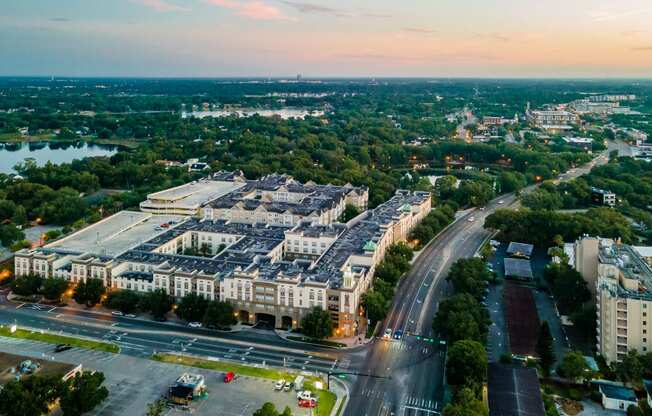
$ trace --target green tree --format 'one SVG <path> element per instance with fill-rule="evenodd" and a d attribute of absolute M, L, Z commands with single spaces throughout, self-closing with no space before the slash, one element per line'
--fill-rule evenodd
<path fill-rule="evenodd" d="M 588 371 L 589 369 L 583 356 L 580 352 L 572 351 L 566 353 L 558 369 L 561 374 L 565 377 L 572 380 L 583 380 L 589 377 Z"/>
<path fill-rule="evenodd" d="M 237 323 L 232 303 L 220 301 L 212 301 L 208 303 L 203 319 L 203 323 L 206 327 L 210 327 L 222 329 L 226 329 Z"/>
<path fill-rule="evenodd" d="M 64 416 L 79 416 L 94 409 L 99 404 L 103 402 L 108 397 L 109 393 L 106 387 L 102 386 L 105 379 L 104 374 L 100 372 L 90 372 L 86 371 L 67 381 L 66 388 L 63 389 L 60 399 L 60 405 L 63 412 Z"/>
<path fill-rule="evenodd" d="M 345 223 L 354 218 L 358 215 L 360 214 L 360 210 L 355 206 L 350 204 L 346 204 L 345 208 L 341 216 L 340 221 L 344 223 Z"/>
<path fill-rule="evenodd" d="M 14 242 L 19 241 L 25 239 L 25 235 L 23 231 L 19 229 L 13 224 L 4 224 L 0 226 L 0 244 L 6 247 L 10 247 Z"/>
<path fill-rule="evenodd" d="M 640 382 L 644 373 L 644 369 L 641 358 L 635 350 L 630 350 L 620 362 L 616 363 L 616 374 L 621 381 L 628 382 Z"/>
<path fill-rule="evenodd" d="M 487 407 L 470 388 L 462 388 L 455 396 L 454 400 L 445 407 L 443 411 L 443 416 L 488 416 L 489 412 Z"/>
<path fill-rule="evenodd" d="M 551 369 L 555 362 L 555 355 L 553 343 L 553 338 L 547 321 L 543 321 L 540 327 L 539 334 L 536 346 L 536 352 L 539 358 L 540 365 L 542 369 L 544 376 L 549 376 Z"/>
<path fill-rule="evenodd" d="M 308 336 L 315 339 L 321 339 L 329 337 L 332 335 L 333 328 L 333 324 L 331 316 L 329 312 L 319 307 L 315 306 L 302 318 L 301 323 L 302 332 Z"/>
<path fill-rule="evenodd" d="M 179 318 L 189 322 L 200 322 L 205 315 L 209 301 L 202 296 L 195 293 L 190 293 L 183 297 L 177 305 L 175 312 Z"/>
<path fill-rule="evenodd" d="M 173 302 L 171 296 L 163 289 L 157 289 L 144 295 L 141 299 L 141 309 L 149 311 L 155 319 L 161 320 L 165 320 L 167 314 L 172 308 Z"/>
<path fill-rule="evenodd" d="M 20 380 L 12 380 L 6 383 L 0 391 L 0 414 L 7 416 L 39 416 L 43 414 L 47 414 L 49 410 L 49 406 L 53 404 L 59 396 L 62 390 L 60 380 L 58 376 L 42 376 L 37 374 Z"/>
<path fill-rule="evenodd" d="M 132 313 L 137 310 L 140 304 L 142 295 L 134 291 L 125 289 L 123 290 L 111 291 L 107 296 L 104 302 L 105 306 L 111 309 L 118 310 L 126 314 Z"/>
<path fill-rule="evenodd" d="M 448 354 L 448 360 L 446 366 L 446 372 L 449 384 L 457 390 L 460 390 L 465 387 L 471 389 L 477 396 L 487 376 L 488 361 L 484 346 L 479 342 L 468 340 L 462 340 L 454 343 L 450 348 Z"/>
<path fill-rule="evenodd" d="M 373 324 L 384 319 L 388 310 L 388 302 L 382 293 L 374 289 L 367 292 L 362 295 L 362 305 L 366 312 L 367 317 Z M 384 282 L 379 279 L 373 286 L 377 286 L 379 282 Z M 386 284 L 387 286 L 391 288 L 391 286 Z"/>
<path fill-rule="evenodd" d="M 485 288 L 485 284 L 493 275 L 488 271 L 484 261 L 480 258 L 465 258 L 457 261 L 452 265 L 446 279 L 452 283 L 456 293 L 470 293 L 475 298 L 479 300 L 482 296 Z"/>
<path fill-rule="evenodd" d="M 84 304 L 88 307 L 93 307 L 101 301 L 102 297 L 106 291 L 102 279 L 87 278 L 86 281 L 80 281 L 74 289 L 73 298 L 78 304 Z"/>
<path fill-rule="evenodd" d="M 442 301 L 439 306 L 438 310 L 433 321 L 433 330 L 448 340 L 451 344 L 464 339 L 470 339 L 482 343 L 486 340 L 486 336 L 488 331 L 489 318 L 486 310 L 479 304 L 477 300 L 467 293 L 461 293 Z"/>
<path fill-rule="evenodd" d="M 254 412 L 252 416 L 293 416 L 290 408 L 286 406 L 283 412 L 281 413 L 278 412 L 274 404 L 270 402 L 265 402 L 262 407 Z"/>
<path fill-rule="evenodd" d="M 156 401 L 147 405 L 147 411 L 146 416 L 162 416 L 167 406 L 166 407 L 166 402 L 164 399 L 160 399 Z"/>
<path fill-rule="evenodd" d="M 26 275 L 17 277 L 12 283 L 12 290 L 16 295 L 23 296 L 31 296 L 37 294 L 41 287 L 43 283 L 43 279 L 40 275 L 34 274 L 30 274 Z"/>
<path fill-rule="evenodd" d="M 61 278 L 48 278 L 43 281 L 41 292 L 46 299 L 54 301 L 60 301 L 62 296 L 68 288 L 69 284 L 67 281 Z"/>

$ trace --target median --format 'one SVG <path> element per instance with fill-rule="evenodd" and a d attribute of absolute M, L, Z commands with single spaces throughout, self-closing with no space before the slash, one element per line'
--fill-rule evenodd
<path fill-rule="evenodd" d="M 119 347 L 114 344 L 86 339 L 67 336 L 45 332 L 22 329 L 17 328 L 13 332 L 10 327 L 4 326 L 0 326 L 0 336 L 24 339 L 54 344 L 67 344 L 71 346 L 76 347 L 113 353 L 119 353 Z"/>

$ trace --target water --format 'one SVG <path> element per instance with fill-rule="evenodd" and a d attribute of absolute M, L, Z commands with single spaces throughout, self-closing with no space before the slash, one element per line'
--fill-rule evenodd
<path fill-rule="evenodd" d="M 56 164 L 67 163 L 75 159 L 81 159 L 85 157 L 102 156 L 110 156 L 116 153 L 120 147 L 113 145 L 103 145 L 93 144 L 81 141 L 73 142 L 53 142 L 4 143 L 0 143 L 0 173 L 15 173 L 13 167 L 17 164 L 25 161 L 25 159 L 32 158 L 40 167 L 49 161 Z"/>
<path fill-rule="evenodd" d="M 210 117 L 224 117 L 232 115 L 236 115 L 239 117 L 249 117 L 257 114 L 263 117 L 279 116 L 283 119 L 290 119 L 292 118 L 303 119 L 308 115 L 316 117 L 324 115 L 324 111 L 318 110 L 310 111 L 302 109 L 288 108 L 276 110 L 254 109 L 247 109 L 227 111 L 227 110 L 204 111 L 182 112 L 182 118 L 193 117 L 199 118 Z"/>

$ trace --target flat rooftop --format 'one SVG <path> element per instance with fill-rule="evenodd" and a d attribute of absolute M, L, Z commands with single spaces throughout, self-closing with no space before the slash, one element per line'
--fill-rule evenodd
<path fill-rule="evenodd" d="M 240 182 L 226 181 L 219 181 L 203 179 L 148 195 L 148 199 L 140 204 L 145 207 L 160 204 L 168 204 L 172 203 L 178 206 L 197 209 L 203 205 L 245 186 L 245 184 Z"/>
<path fill-rule="evenodd" d="M 42 376 L 49 375 L 63 377 L 72 371 L 77 366 L 70 364 L 53 361 L 37 359 L 30 357 L 12 354 L 0 352 L 0 385 L 3 385 L 15 379 L 17 375 L 10 370 L 18 368 L 21 363 L 28 360 L 38 365 L 38 369 L 32 374 L 37 374 Z"/>
<path fill-rule="evenodd" d="M 157 215 L 135 211 L 123 211 L 80 230 L 66 237 L 45 246 L 46 249 L 62 250 L 71 253 L 88 253 L 101 256 L 115 256 L 144 242 L 166 232 L 170 227 L 183 221 L 187 217 L 176 215 Z M 165 228 L 161 227 L 164 223 L 169 225 Z"/>

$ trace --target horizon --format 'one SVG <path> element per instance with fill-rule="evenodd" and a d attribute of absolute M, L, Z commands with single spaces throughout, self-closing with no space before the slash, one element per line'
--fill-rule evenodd
<path fill-rule="evenodd" d="M 85 2 L 81 0 L 26 0 L 5 6 L 0 21 L 0 49 L 7 58 L 0 61 L 0 75 L 9 77 L 134 78 L 280 78 L 303 74 L 304 79 L 341 78 L 586 79 L 646 79 L 652 77 L 652 32 L 649 28 L 652 7 L 646 0 L 606 1 L 578 0 L 570 4 L 560 0 L 546 2 L 503 0 L 486 1 L 474 0 L 466 5 L 447 0 L 434 4 L 420 0 L 411 0 L 398 4 L 385 0 L 375 2 L 334 0 L 326 4 L 315 1 L 279 0 L 117 0 L 110 4 Z"/>

